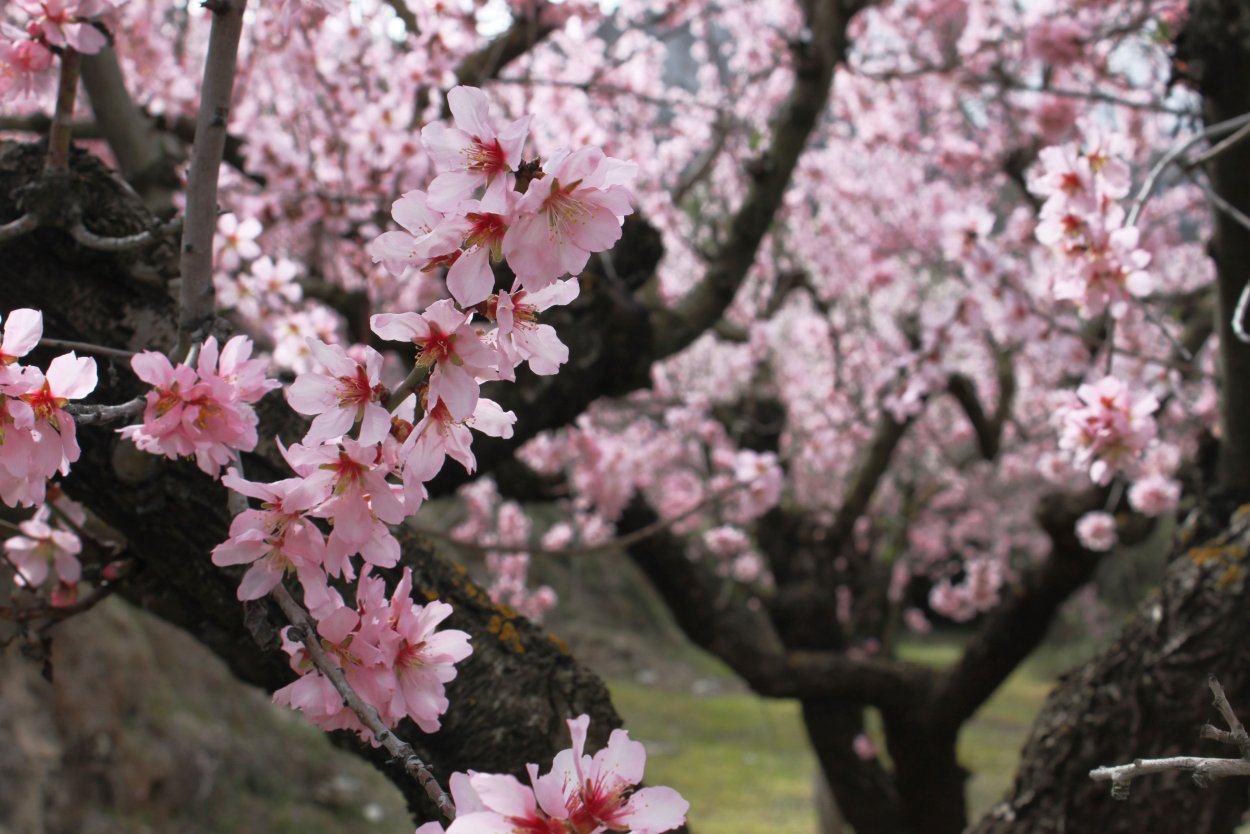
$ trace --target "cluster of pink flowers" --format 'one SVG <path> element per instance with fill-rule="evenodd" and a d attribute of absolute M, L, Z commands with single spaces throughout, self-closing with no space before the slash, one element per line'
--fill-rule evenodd
<path fill-rule="evenodd" d="M 0 21 L 0 94 L 20 98 L 40 95 L 47 89 L 55 50 L 69 48 L 85 54 L 95 54 L 107 44 L 107 38 L 98 26 L 99 19 L 118 5 L 114 0 L 15 0 L 11 7 L 25 15 L 20 26 Z"/>
<path fill-rule="evenodd" d="M 94 359 L 78 357 L 72 352 L 54 358 L 45 373 L 35 366 L 22 366 L 18 360 L 32 350 L 42 337 L 42 314 L 35 310 L 19 309 L 9 313 L 0 343 L 0 499 L 10 506 L 35 506 L 44 503 L 47 480 L 56 474 L 67 475 L 70 466 L 80 455 L 74 419 L 65 409 L 69 401 L 83 398 L 94 390 L 97 380 L 96 365 Z"/>
<path fill-rule="evenodd" d="M 420 606 L 411 601 L 412 574 L 407 568 L 388 600 L 384 580 L 363 573 L 357 587 L 355 611 L 337 601 L 336 614 L 320 620 L 318 630 L 321 644 L 341 669 L 354 691 L 377 710 L 379 715 L 390 727 L 408 716 L 426 733 L 436 732 L 448 704 L 443 687 L 456 677 L 455 664 L 470 655 L 469 634 L 455 629 L 434 630 L 453 612 L 451 606 L 436 600 Z M 310 721 L 325 730 L 348 729 L 377 744 L 329 680 L 315 668 L 302 643 L 290 640 L 287 628 L 283 633 L 283 647 L 301 678 L 274 693 L 274 701 L 301 710 Z"/>
<path fill-rule="evenodd" d="M 641 743 L 631 740 L 625 730 L 613 730 L 606 747 L 592 756 L 584 752 L 590 717 L 584 715 L 568 722 L 573 746 L 556 754 L 549 772 L 540 776 L 537 764 L 528 765 L 530 786 L 510 775 L 473 773 L 452 775 L 449 784 L 457 814 L 445 834 L 511 834 L 522 831 L 549 834 L 599 834 L 603 832 L 631 832 L 635 834 L 661 834 L 683 825 L 690 804 L 669 787 L 637 788 L 643 777 L 647 751 Z M 441 834 L 444 829 L 439 823 L 426 823 L 416 834 Z"/>
<path fill-rule="evenodd" d="M 533 328 L 531 316 L 546 304 L 568 302 L 539 296 L 539 292 L 563 275 L 580 273 L 592 253 L 608 250 L 620 237 L 623 218 L 632 212 L 630 185 L 636 165 L 606 156 L 596 147 L 556 151 L 544 162 L 541 172 L 526 174 L 524 194 L 515 189 L 530 117 L 518 119 L 497 131 L 484 94 L 476 88 L 456 87 L 449 92 L 448 101 L 456 127 L 433 123 L 422 130 L 422 141 L 440 171 L 427 192 L 411 191 L 394 205 L 393 217 L 406 231 L 385 232 L 369 246 L 371 255 L 398 276 L 411 267 L 424 270 L 448 266 L 447 289 L 464 310 L 487 301 L 495 284 L 490 262 L 504 257 L 518 279 L 510 292 L 500 293 L 489 306 L 502 331 L 497 338 L 540 373 L 531 358 L 549 364 L 555 335 Z"/>
<path fill-rule="evenodd" d="M 257 417 L 252 404 L 281 384 L 266 377 L 267 361 L 251 358 L 252 342 L 244 336 L 232 337 L 219 352 L 216 339 L 210 336 L 199 349 L 194 368 L 187 364 L 173 365 L 165 355 L 154 351 L 145 351 L 132 358 L 131 365 L 138 378 L 154 387 L 146 396 L 147 401 L 142 423 L 120 429 L 121 433 L 143 451 L 172 458 L 194 456 L 200 469 L 214 477 L 232 460 L 235 450 L 252 451 L 257 443 Z"/>
<path fill-rule="evenodd" d="M 570 303 L 578 294 L 577 279 L 557 280 L 618 239 L 624 215 L 630 213 L 629 166 L 592 148 L 554 154 L 523 196 L 514 189 L 529 119 L 519 119 L 497 133 L 481 91 L 460 87 L 448 94 L 457 127 L 427 126 L 422 138 L 441 171 L 429 193 L 411 192 L 395 203 L 394 216 L 409 232 L 385 232 L 369 249 L 392 270 L 448 268 L 447 285 L 452 296 L 431 303 L 421 312 L 377 313 L 369 322 L 376 336 L 411 346 L 415 367 L 400 395 L 381 383 L 383 356 L 367 346 L 344 347 L 307 338 L 307 367 L 286 391 L 290 407 L 313 420 L 302 441 L 282 450 L 296 477 L 270 484 L 251 483 L 231 471 L 224 480 L 228 487 L 263 503 L 236 516 L 228 540 L 213 550 L 216 565 L 249 565 L 239 587 L 240 599 L 258 599 L 294 572 L 321 635 L 357 691 L 391 724 L 407 715 L 430 732 L 447 706 L 442 687 L 469 651 L 466 634 L 433 630 L 451 611 L 445 604 L 415 605 L 408 598 L 412 580 L 407 576 L 387 603 L 383 584 L 369 570 L 397 565 L 401 549 L 390 528 L 415 512 L 426 498 L 425 486 L 449 458 L 474 471 L 471 429 L 498 437 L 510 437 L 515 416 L 479 394 L 483 381 L 513 379 L 521 362 L 540 374 L 554 374 L 569 354 L 550 326 L 538 323 L 538 314 L 553 305 Z M 192 408 L 213 364 L 194 373 L 145 354 L 135 371 L 155 386 L 143 425 L 127 430 L 153 451 L 182 454 L 196 437 L 182 428 L 189 418 L 170 416 L 174 408 Z M 276 695 L 322 727 L 362 729 L 330 685 L 307 661 L 296 643 L 287 641 L 294 666 L 304 677 Z M 221 258 L 255 258 L 253 231 L 240 224 Z M 504 255 L 519 278 L 510 291 L 495 292 L 491 257 Z M 330 580 L 355 580 L 357 555 L 363 560 L 355 607 L 347 606 Z M 213 416 L 234 414 L 233 403 L 252 402 L 237 385 L 235 401 L 217 401 Z M 214 436 L 213 452 L 251 447 Z M 250 390 L 262 394 L 270 384 L 251 380 Z M 269 291 L 282 293 L 287 282 L 276 277 Z"/>
<path fill-rule="evenodd" d="M 968 559 L 964 564 L 965 577 L 962 582 L 955 584 L 948 579 L 944 579 L 933 586 L 929 596 L 929 604 L 934 611 L 955 621 L 966 621 L 995 607 L 999 602 L 1000 589 L 1007 578 L 1004 564 L 999 560 L 983 556 Z"/>
<path fill-rule="evenodd" d="M 1149 253 L 1139 247 L 1139 230 L 1126 224 L 1126 212 L 1119 202 L 1129 194 L 1130 172 L 1124 158 L 1127 154 L 1127 140 L 1114 134 L 1101 135 L 1087 129 L 1082 142 L 1042 149 L 1038 164 L 1029 181 L 1030 190 L 1045 199 L 1036 231 L 1037 240 L 1055 252 L 1057 264 L 1052 290 L 1055 298 L 1075 302 L 1081 314 L 1092 318 L 1106 311 L 1117 319 L 1127 314 L 1131 298 L 1145 296 L 1155 288 L 1152 278 L 1145 270 L 1151 259 Z"/>
<path fill-rule="evenodd" d="M 1094 483 L 1105 485 L 1119 472 L 1130 468 L 1155 437 L 1156 427 L 1153 415 L 1159 403 L 1150 393 L 1135 393 L 1119 378 L 1108 376 L 1095 383 L 1080 385 L 1073 400 L 1057 412 L 1056 418 L 1061 427 L 1060 448 L 1071 456 L 1073 465 L 1080 470 L 1087 470 Z"/>

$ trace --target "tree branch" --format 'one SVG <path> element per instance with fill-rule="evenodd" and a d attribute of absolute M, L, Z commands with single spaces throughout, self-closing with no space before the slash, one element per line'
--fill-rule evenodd
<path fill-rule="evenodd" d="M 869 704 L 904 708 L 929 688 L 934 676 L 929 669 L 898 661 L 851 657 L 835 651 L 787 651 L 764 611 L 748 606 L 747 595 L 731 579 L 715 576 L 706 564 L 691 561 L 686 554 L 684 540 L 668 530 L 632 545 L 628 551 L 631 560 L 647 575 L 689 640 L 725 662 L 758 694 L 778 698 L 839 698 Z M 625 535 L 653 524 L 657 517 L 637 496 L 618 523 L 618 531 Z"/>
<path fill-rule="evenodd" d="M 729 222 L 729 237 L 714 255 L 702 279 L 686 297 L 670 308 L 660 299 L 657 279 L 652 280 L 642 298 L 651 315 L 652 355 L 661 358 L 679 352 L 719 320 L 732 301 L 755 259 L 759 245 L 773 222 L 810 134 L 815 130 L 830 95 L 836 65 L 845 60 L 848 44 L 846 30 L 852 16 L 836 0 L 817 0 L 810 5 L 808 24 L 812 34 L 811 42 L 795 45 L 795 85 L 776 117 L 766 151 L 747 166 L 752 178 L 745 198 Z"/>
<path fill-rule="evenodd" d="M 1106 501 L 1106 489 L 1096 489 L 1077 495 L 1050 494 L 1040 502 L 1036 512 L 1039 524 L 1051 539 L 1051 551 L 1045 561 L 1024 571 L 1017 586 L 1004 591 L 1004 600 L 984 620 L 973 637 L 966 645 L 959 661 L 943 674 L 936 688 L 932 709 L 935 722 L 957 726 L 972 716 L 1016 667 L 1034 651 L 1044 638 L 1056 611 L 1074 592 L 1091 578 L 1105 554 L 1091 552 L 1082 546 L 1075 536 L 1075 523 L 1084 513 L 1102 508 Z"/>
<path fill-rule="evenodd" d="M 218 176 L 227 137 L 227 120 L 230 112 L 238 50 L 247 0 L 220 0 L 213 8 L 213 18 L 206 58 L 196 130 L 188 176 L 184 231 L 182 240 L 179 339 L 176 355 L 184 355 L 193 342 L 200 340 L 214 313 L 215 295 L 212 280 L 213 239 L 217 223 L 217 199 Z"/>

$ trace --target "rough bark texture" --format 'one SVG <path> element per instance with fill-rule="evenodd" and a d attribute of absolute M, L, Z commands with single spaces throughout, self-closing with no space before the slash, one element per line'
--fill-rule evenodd
<path fill-rule="evenodd" d="M 1217 269 L 1216 316 L 1220 348 L 1221 410 L 1223 430 L 1219 476 L 1223 487 L 1250 494 L 1250 345 L 1240 341 L 1232 333 L 1232 312 L 1247 281 L 1247 267 L 1250 263 L 1250 231 L 1225 211 L 1215 211 L 1215 231 L 1210 248 Z M 1215 124 L 1250 112 L 1250 87 L 1244 81 L 1250 73 L 1250 3 L 1245 0 L 1196 0 L 1190 6 L 1188 22 L 1178 42 L 1178 58 L 1188 79 L 1196 84 L 1203 97 L 1204 121 Z M 1212 160 L 1206 168 L 1214 191 L 1243 214 L 1250 213 L 1250 143 L 1243 141 Z"/>
<path fill-rule="evenodd" d="M 265 602 L 241 605 L 234 599 L 238 576 L 211 566 L 208 551 L 227 536 L 225 491 L 192 466 L 129 453 L 111 428 L 84 427 L 78 433 L 83 452 L 66 488 L 125 536 L 139 568 L 122 589 L 127 599 L 189 631 L 225 660 L 237 677 L 271 691 L 294 679 L 276 642 L 283 621 L 275 606 Z M 456 609 L 448 625 L 470 632 L 475 651 L 447 692 L 452 703 L 440 733 L 428 737 L 407 723 L 399 729 L 441 778 L 463 769 L 520 773 L 526 761 L 546 762 L 568 742 L 564 719 L 584 712 L 591 715 L 592 746 L 606 742 L 608 732 L 621 724 L 599 679 L 571 658 L 559 640 L 542 632 L 516 613 L 496 605 L 464 573 L 410 534 L 404 542 L 404 562 L 415 570 L 414 596 L 443 599 Z M 160 280 L 171 275 L 177 256 L 170 246 L 122 258 L 80 250 L 56 230 L 41 230 L 5 245 L 0 252 L 0 271 L 6 309 L 28 306 L 44 310 L 46 336 L 131 348 L 167 348 L 176 338 L 175 306 Z M 115 236 L 140 231 L 152 222 L 137 197 L 123 190 L 100 164 L 85 155 L 75 156 L 74 174 L 91 230 Z M 18 213 L 11 197 L 39 166 L 38 148 L 11 146 L 0 155 L 0 218 L 9 219 Z M 102 359 L 97 401 L 122 402 L 137 393 L 132 374 Z M 379 753 L 348 742 L 383 767 L 426 820 L 434 818 L 415 784 L 379 761 Z M 261 438 L 283 431 L 288 442 L 297 438 L 273 394 L 262 409 Z M 265 481 L 281 473 L 270 442 L 245 460 L 249 476 Z"/>
<path fill-rule="evenodd" d="M 1234 707 L 1243 715 L 1250 704 L 1250 654 L 1244 646 L 1250 623 L 1250 585 L 1244 578 L 1244 561 L 1250 552 L 1250 516 L 1243 507 L 1231 534 L 1226 530 L 1207 540 L 1202 533 L 1223 527 L 1217 519 L 1192 520 L 1182 534 L 1161 591 L 1145 603 L 1114 644 L 1089 663 L 1065 677 L 1048 701 L 1023 752 L 1021 767 L 1009 797 L 975 826 L 975 834 L 1048 834 L 1052 832 L 1112 834 L 1159 830 L 1162 823 L 1182 825 L 1184 831 L 1204 834 L 1232 831 L 1246 807 L 1247 786 L 1232 779 L 1202 791 L 1183 773 L 1136 780 L 1128 801 L 1112 800 L 1108 784 L 1090 781 L 1088 774 L 1094 767 L 1173 755 L 1229 755 L 1232 751 L 1197 737 L 1203 723 L 1217 721 L 1206 684 L 1207 674 L 1214 673 L 1222 682 Z"/>

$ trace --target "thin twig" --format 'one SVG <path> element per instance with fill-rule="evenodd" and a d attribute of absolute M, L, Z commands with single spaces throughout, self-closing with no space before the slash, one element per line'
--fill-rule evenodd
<path fill-rule="evenodd" d="M 1250 736 L 1234 712 L 1218 680 L 1212 674 L 1207 680 L 1214 697 L 1214 705 L 1229 726 L 1227 731 L 1208 725 L 1202 729 L 1201 737 L 1238 745 L 1242 758 L 1221 758 L 1182 756 L 1154 759 L 1138 759 L 1129 764 L 1096 768 L 1090 772 L 1090 777 L 1096 781 L 1110 781 L 1112 785 L 1112 797 L 1119 799 L 1128 799 L 1131 780 L 1146 774 L 1179 770 L 1192 772 L 1194 781 L 1201 787 L 1206 787 L 1212 780 L 1234 776 L 1250 776 Z"/>
<path fill-rule="evenodd" d="M 1146 180 L 1141 187 L 1125 222 L 1125 226 L 1135 226 L 1138 218 L 1159 179 L 1168 166 L 1172 164 L 1192 147 L 1202 141 L 1214 138 L 1250 125 L 1250 112 L 1232 119 L 1212 125 L 1171 149 L 1161 157 L 1151 169 Z"/>
<path fill-rule="evenodd" d="M 1203 165 L 1226 152 L 1248 136 L 1250 136 L 1250 123 L 1247 124 L 1206 151 L 1188 162 L 1186 167 L 1193 168 Z"/>
<path fill-rule="evenodd" d="M 347 681 L 343 671 L 328 655 L 317 636 L 316 625 L 309 613 L 292 597 L 283 584 L 278 584 L 271 594 L 292 624 L 291 636 L 301 641 L 318 670 L 332 683 L 346 704 L 372 733 L 375 740 L 387 749 L 392 755 L 421 786 L 447 820 L 455 820 L 455 808 L 449 796 L 411 746 L 397 737 L 383 722 L 375 709 L 361 698 Z"/>
<path fill-rule="evenodd" d="M 48 152 L 45 168 L 46 172 L 64 172 L 68 170 L 68 161 L 72 130 L 72 119 L 80 72 L 80 57 L 78 52 L 71 47 L 65 46 L 61 53 L 61 63 L 55 109 L 49 133 Z"/>
<path fill-rule="evenodd" d="M 429 365 L 416 364 L 408 375 L 390 395 L 386 405 L 387 409 L 392 411 L 402 404 L 405 399 L 416 390 L 418 386 L 430 373 Z"/>
<path fill-rule="evenodd" d="M 80 352 L 117 358 L 129 361 L 132 357 L 137 356 L 137 352 L 128 350 L 108 347 L 84 342 L 43 337 L 39 340 L 42 346 L 71 350 Z"/>
<path fill-rule="evenodd" d="M 1250 307 L 1250 281 L 1248 281 L 1241 291 L 1233 312 L 1232 323 L 1232 328 L 1235 335 L 1241 342 L 1250 344 L 1250 334 L 1246 329 L 1247 308 Z"/>
<path fill-rule="evenodd" d="M 63 606 L 55 606 L 44 604 L 33 606 L 0 606 L 0 619 L 21 623 L 41 619 L 49 619 L 51 625 L 90 609 L 109 596 L 117 589 L 118 583 L 104 581 L 92 593 L 74 603 Z"/>

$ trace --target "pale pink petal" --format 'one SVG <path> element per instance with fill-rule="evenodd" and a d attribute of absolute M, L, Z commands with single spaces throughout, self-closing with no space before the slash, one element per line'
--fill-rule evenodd
<path fill-rule="evenodd" d="M 453 297 L 460 306 L 467 309 L 485 300 L 494 288 L 494 276 L 490 266 L 490 253 L 488 247 L 482 246 L 463 254 L 450 268 L 447 275 L 447 286 Z"/>

